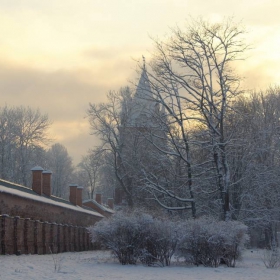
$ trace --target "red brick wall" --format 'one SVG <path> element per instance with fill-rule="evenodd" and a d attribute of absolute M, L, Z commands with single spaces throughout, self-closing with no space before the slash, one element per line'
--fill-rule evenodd
<path fill-rule="evenodd" d="M 54 253 L 70 251 L 79 251 L 92 249 L 92 245 L 90 241 L 90 235 L 85 227 L 81 227 L 44 222 L 16 217 L 11 217 L 7 215 L 0 215 L 0 254 L 15 254 L 19 253 L 24 254 L 43 254 L 50 253 L 50 249 Z M 71 238 L 69 238 L 69 234 L 71 234 Z"/>
<path fill-rule="evenodd" d="M 11 216 L 19 216 L 23 218 L 30 218 L 33 220 L 47 221 L 52 222 L 66 224 L 71 224 L 77 226 L 81 226 L 85 227 L 88 226 L 93 225 L 98 221 L 102 219 L 102 217 L 96 216 L 81 212 L 66 208 L 51 204 L 45 203 L 27 198 L 17 196 L 7 193 L 0 193 L 0 214 L 7 214 Z"/>
<path fill-rule="evenodd" d="M 43 223 L 37 220 L 37 254 L 43 254 L 43 242 L 44 244 L 43 239 Z"/>
<path fill-rule="evenodd" d="M 5 228 L 6 234 L 5 232 L 5 237 L 3 239 L 5 242 L 5 249 L 6 253 L 11 254 L 13 254 L 14 253 L 13 248 L 14 244 L 13 239 L 13 220 L 8 218 L 9 217 L 4 217 L 5 221 L 5 227 L 3 227 L 3 229 Z"/>
<path fill-rule="evenodd" d="M 19 251 L 23 252 L 24 250 L 24 245 L 23 247 L 24 241 L 24 220 L 19 218 L 17 220 L 17 248 L 15 248 L 15 252 Z"/>

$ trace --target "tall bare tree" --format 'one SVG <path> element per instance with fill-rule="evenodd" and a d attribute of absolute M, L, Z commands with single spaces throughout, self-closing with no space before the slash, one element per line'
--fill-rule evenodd
<path fill-rule="evenodd" d="M 212 162 L 216 173 L 214 185 L 211 190 L 219 192 L 222 219 L 231 219 L 229 191 L 231 184 L 231 178 L 227 151 L 230 139 L 227 133 L 225 124 L 232 100 L 240 93 L 239 86 L 240 80 L 231 67 L 234 62 L 243 58 L 243 54 L 247 48 L 244 42 L 245 32 L 241 26 L 236 24 L 230 19 L 220 23 L 212 24 L 200 19 L 189 22 L 184 30 L 178 27 L 173 30 L 169 40 L 163 42 L 155 40 L 156 51 L 151 66 L 152 70 L 149 74 L 152 82 L 152 90 L 156 93 L 158 102 L 164 105 L 168 113 L 175 118 L 176 125 L 183 128 L 183 123 L 191 122 L 192 126 L 199 126 L 201 131 L 205 133 L 200 147 L 212 154 Z M 189 166 L 188 170 L 191 171 L 190 156 L 186 162 Z M 186 134 L 181 128 L 183 141 Z M 191 184 L 191 173 L 188 179 Z M 186 145 L 186 152 L 189 150 Z"/>
<path fill-rule="evenodd" d="M 100 172 L 102 168 L 103 164 L 102 159 L 102 150 L 101 150 L 97 148 L 93 150 L 90 150 L 86 156 L 83 156 L 81 161 L 78 165 L 79 168 L 84 178 L 84 183 L 86 188 L 88 199 L 93 199 L 94 197 L 94 193 L 99 186 L 100 184 L 101 176 Z"/>
<path fill-rule="evenodd" d="M 73 182 L 71 182 L 73 170 L 72 159 L 69 155 L 66 147 L 61 144 L 58 143 L 54 144 L 47 150 L 46 168 L 52 170 L 52 194 L 56 196 L 61 197 L 68 199 L 69 189 L 69 184 Z"/>
<path fill-rule="evenodd" d="M 20 181 L 26 186 L 30 167 L 29 164 L 30 159 L 33 152 L 37 147 L 42 147 L 49 143 L 50 140 L 47 134 L 50 123 L 46 114 L 42 115 L 38 109 L 36 111 L 29 108 L 20 107 L 16 109 L 15 116 L 15 123 L 16 127 L 15 131 L 17 139 L 18 155 L 20 161 L 19 168 L 21 176 Z"/>
<path fill-rule="evenodd" d="M 46 114 L 41 114 L 39 110 L 34 110 L 28 107 L 11 107 L 5 106 L 0 108 L 0 138 L 1 158 L 0 169 L 2 178 L 13 181 L 20 184 L 29 185 L 30 169 L 34 164 L 38 164 L 38 159 L 44 152 L 45 145 L 49 143 L 50 139 L 48 136 L 48 130 L 50 123 Z"/>
<path fill-rule="evenodd" d="M 116 179 L 126 196 L 128 204 L 131 208 L 134 205 L 133 182 L 134 177 L 131 171 L 131 167 L 123 153 L 123 144 L 120 136 L 120 132 L 125 124 L 127 116 L 123 109 L 126 104 L 130 102 L 132 91 L 128 88 L 124 88 L 117 92 L 110 92 L 107 97 L 108 99 L 108 103 L 95 104 L 91 104 L 88 113 L 89 121 L 91 126 L 92 132 L 100 138 L 101 142 L 100 152 L 102 150 L 106 157 L 109 157 L 113 168 Z"/>
<path fill-rule="evenodd" d="M 279 226 L 280 204 L 279 174 L 280 160 L 280 108 L 280 90 L 276 86 L 265 91 L 255 92 L 239 98 L 235 105 L 235 112 L 232 117 L 238 125 L 234 131 L 233 138 L 237 145 L 231 147 L 231 157 L 230 164 L 232 172 L 232 178 L 234 186 L 231 191 L 232 204 L 234 211 L 235 218 L 246 222 L 254 231 L 255 235 L 257 234 L 265 236 L 266 247 L 277 241 L 277 226 Z"/>

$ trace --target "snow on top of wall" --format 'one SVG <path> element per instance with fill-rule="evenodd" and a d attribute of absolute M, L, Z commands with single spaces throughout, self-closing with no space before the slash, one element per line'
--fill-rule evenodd
<path fill-rule="evenodd" d="M 65 208 L 80 212 L 86 213 L 95 216 L 101 217 L 103 218 L 104 216 L 96 212 L 84 209 L 81 207 L 62 202 L 53 200 L 53 199 L 42 196 L 40 196 L 34 193 L 35 194 L 25 192 L 18 189 L 15 189 L 1 185 L 1 181 L 0 184 L 0 193 L 6 193 L 17 196 L 36 201 L 48 204 L 54 205 Z M 26 188 L 22 187 L 24 188 L 22 189 L 28 189 Z"/>
<path fill-rule="evenodd" d="M 102 210 L 106 212 L 113 213 L 111 214 L 115 213 L 115 211 L 100 204 L 95 200 L 93 199 L 89 199 L 87 200 L 83 200 L 83 203 L 91 202 L 101 209 Z"/>

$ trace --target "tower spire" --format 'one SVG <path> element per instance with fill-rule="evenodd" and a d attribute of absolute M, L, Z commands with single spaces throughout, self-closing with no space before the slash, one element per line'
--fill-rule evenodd
<path fill-rule="evenodd" d="M 135 96 L 139 98 L 146 99 L 148 99 L 152 97 L 152 92 L 150 87 L 150 83 L 148 77 L 146 69 L 146 60 L 144 55 L 142 55 L 143 62 L 143 66 L 141 69 L 142 71 L 140 79 L 137 87 Z"/>
<path fill-rule="evenodd" d="M 145 62 L 145 57 L 146 56 L 142 55 L 143 63 L 143 69 L 146 70 L 146 64 L 145 66 L 146 60 Z"/>

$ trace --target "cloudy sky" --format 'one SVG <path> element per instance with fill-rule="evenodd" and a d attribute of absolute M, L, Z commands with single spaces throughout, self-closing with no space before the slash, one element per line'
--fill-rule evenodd
<path fill-rule="evenodd" d="M 39 108 L 42 113 L 47 113 L 53 124 L 50 132 L 55 141 L 65 145 L 76 164 L 87 150 L 95 145 L 96 141 L 94 137 L 89 135 L 89 127 L 85 117 L 89 102 L 96 103 L 106 100 L 106 95 L 109 90 L 117 90 L 122 86 L 129 85 L 129 81 L 137 79 L 136 68 L 137 61 L 144 55 L 148 61 L 153 48 L 151 37 L 166 38 L 170 29 L 176 25 L 183 26 L 186 18 L 200 16 L 212 21 L 217 21 L 229 16 L 234 16 L 235 21 L 241 21 L 248 31 L 248 41 L 253 47 L 246 60 L 238 69 L 239 73 L 245 77 L 244 87 L 251 89 L 264 89 L 269 86 L 279 84 L 280 78 L 280 0 L 113 0 L 0 0 L 0 89 L 1 105 L 15 106 L 20 105 L 29 106 L 35 109 Z"/>

